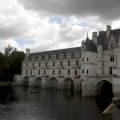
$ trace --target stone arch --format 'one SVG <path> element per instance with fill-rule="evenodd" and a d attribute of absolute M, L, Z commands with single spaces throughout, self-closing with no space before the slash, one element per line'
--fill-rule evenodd
<path fill-rule="evenodd" d="M 42 78 L 40 77 L 36 77 L 34 82 L 34 86 L 42 86 Z"/>
<path fill-rule="evenodd" d="M 58 82 L 58 81 L 55 77 L 51 77 L 48 81 L 48 88 L 57 88 Z"/>
<path fill-rule="evenodd" d="M 63 84 L 64 89 L 69 89 L 74 90 L 74 81 L 70 78 L 65 78 Z"/>
<path fill-rule="evenodd" d="M 25 86 L 29 86 L 29 77 L 27 76 L 26 75 L 23 79 L 23 85 Z"/>
<path fill-rule="evenodd" d="M 112 89 L 113 91 L 112 87 L 112 83 L 110 83 L 110 82 L 106 80 L 101 80 L 103 81 L 98 82 L 96 86 L 96 95 L 99 96 L 113 96 L 113 92 Z"/>

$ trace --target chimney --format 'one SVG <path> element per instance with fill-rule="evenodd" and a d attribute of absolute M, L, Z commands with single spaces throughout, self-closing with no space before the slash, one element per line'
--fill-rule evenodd
<path fill-rule="evenodd" d="M 92 32 L 92 39 L 95 45 L 97 45 L 97 32 Z"/>
<path fill-rule="evenodd" d="M 106 27 L 107 38 L 111 37 L 110 36 L 111 27 L 112 26 L 108 25 Z"/>

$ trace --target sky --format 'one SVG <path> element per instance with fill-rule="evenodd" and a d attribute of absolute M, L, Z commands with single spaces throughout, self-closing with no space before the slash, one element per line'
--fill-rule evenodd
<path fill-rule="evenodd" d="M 9 45 L 10 45 L 17 48 L 17 49 L 25 52 L 26 48 L 30 48 L 32 52 L 36 52 L 52 50 L 59 49 L 75 47 L 81 46 L 81 41 L 86 39 L 87 33 L 88 31 L 88 35 L 90 39 L 92 35 L 92 32 L 97 31 L 97 32 L 106 30 L 106 25 L 111 25 L 112 29 L 116 29 L 120 28 L 120 0 L 103 0 L 105 1 L 99 0 L 0 0 L 0 51 L 2 51 L 3 52 L 5 47 Z"/>

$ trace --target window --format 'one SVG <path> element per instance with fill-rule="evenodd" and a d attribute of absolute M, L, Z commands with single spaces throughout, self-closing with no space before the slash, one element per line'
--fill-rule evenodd
<path fill-rule="evenodd" d="M 76 65 L 78 65 L 78 60 L 76 60 Z"/>
<path fill-rule="evenodd" d="M 26 63 L 26 67 L 28 67 L 28 63 Z"/>
<path fill-rule="evenodd" d="M 68 61 L 68 66 L 70 66 L 70 61 Z"/>
<path fill-rule="evenodd" d="M 87 75 L 89 73 L 88 69 L 87 71 Z"/>
<path fill-rule="evenodd" d="M 112 75 L 112 67 L 109 67 L 109 74 Z"/>
<path fill-rule="evenodd" d="M 39 69 L 39 73 L 40 75 L 40 71 Z"/>
<path fill-rule="evenodd" d="M 53 70 L 53 76 L 55 74 L 55 70 Z"/>
<path fill-rule="evenodd" d="M 77 70 L 75 70 L 75 75 L 77 75 Z"/>
<path fill-rule="evenodd" d="M 61 75 L 61 70 L 59 70 L 59 75 Z"/>
<path fill-rule="evenodd" d="M 27 69 L 26 71 L 26 76 L 27 74 Z"/>
<path fill-rule="evenodd" d="M 40 56 L 39 55 L 38 60 L 41 60 L 43 58 Z"/>
<path fill-rule="evenodd" d="M 39 66 L 40 68 L 40 64 L 39 62 Z"/>
<path fill-rule="evenodd" d="M 46 70 L 44 70 L 44 76 L 46 74 Z"/>
<path fill-rule="evenodd" d="M 46 63 L 46 68 L 47 66 L 47 61 Z"/>
<path fill-rule="evenodd" d="M 48 55 L 46 55 L 45 58 L 46 61 L 48 59 Z"/>
<path fill-rule="evenodd" d="M 89 58 L 87 56 L 87 61 L 89 61 Z"/>
<path fill-rule="evenodd" d="M 71 57 L 71 53 L 67 53 L 67 57 L 70 58 Z"/>
<path fill-rule="evenodd" d="M 53 66 L 55 66 L 55 62 L 53 62 Z"/>
<path fill-rule="evenodd" d="M 70 70 L 68 70 L 68 75 L 70 75 Z"/>
<path fill-rule="evenodd" d="M 84 70 L 82 70 L 82 74 L 84 74 Z"/>
<path fill-rule="evenodd" d="M 75 55 L 75 57 L 79 57 L 79 52 L 76 52 Z"/>
<path fill-rule="evenodd" d="M 82 61 L 84 61 L 84 57 L 82 57 Z"/>
<path fill-rule="evenodd" d="M 110 61 L 114 61 L 114 55 L 110 55 Z"/>
<path fill-rule="evenodd" d="M 56 59 L 56 55 L 54 55 L 53 54 L 52 59 Z"/>
<path fill-rule="evenodd" d="M 62 66 L 62 61 L 60 61 L 60 66 Z"/>
<path fill-rule="evenodd" d="M 34 68 L 34 64 L 33 62 L 33 66 Z"/>
<path fill-rule="evenodd" d="M 32 60 L 35 60 L 35 57 L 32 57 Z"/>
<path fill-rule="evenodd" d="M 110 43 L 110 49 L 113 49 L 114 47 L 114 43 Z"/>
<path fill-rule="evenodd" d="M 63 58 L 64 57 L 62 52 L 60 55 L 60 58 Z"/>

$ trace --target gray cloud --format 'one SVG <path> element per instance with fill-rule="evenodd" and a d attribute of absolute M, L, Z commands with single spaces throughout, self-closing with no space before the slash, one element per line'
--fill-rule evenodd
<path fill-rule="evenodd" d="M 1 25 L 0 30 L 0 38 L 3 39 L 7 39 L 17 37 L 23 35 L 27 29 L 27 25 L 26 21 L 22 18 L 22 19 L 18 17 L 17 19 L 13 17 L 12 16 L 13 20 L 8 20 L 10 19 L 6 20 L 0 21 L 0 27 Z"/>
<path fill-rule="evenodd" d="M 22 3 L 25 7 L 29 9 L 38 11 L 39 12 L 43 12 L 60 15 L 68 15 L 85 16 L 85 15 L 92 16 L 100 16 L 100 18 L 111 21 L 112 20 L 116 19 L 120 17 L 120 0 L 103 0 L 105 1 L 100 0 L 20 0 L 20 2 L 22 1 Z"/>

